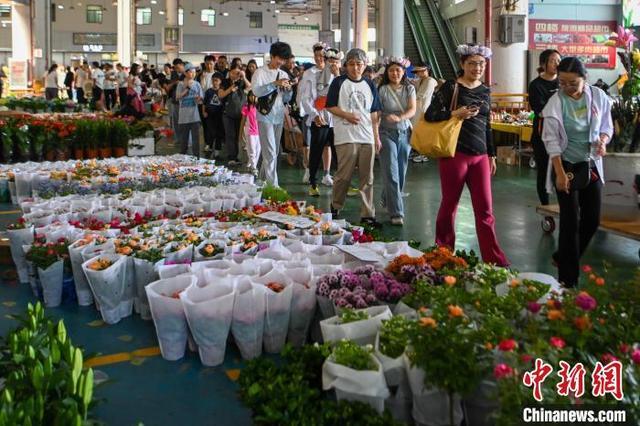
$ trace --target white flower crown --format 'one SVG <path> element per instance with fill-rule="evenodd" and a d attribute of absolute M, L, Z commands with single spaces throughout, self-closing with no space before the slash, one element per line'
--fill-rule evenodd
<path fill-rule="evenodd" d="M 487 59 L 491 57 L 492 53 L 491 49 L 485 46 L 473 45 L 459 45 L 456 49 L 456 53 L 461 56 L 474 55 L 478 55 L 482 56 Z"/>
<path fill-rule="evenodd" d="M 313 45 L 312 49 L 315 51 L 318 48 L 323 48 L 321 49 L 326 50 L 330 47 L 324 42 L 317 42 Z"/>
<path fill-rule="evenodd" d="M 384 57 L 382 62 L 384 66 L 388 66 L 391 64 L 398 64 L 404 68 L 409 68 L 411 64 L 410 60 L 407 58 L 392 56 L 388 57 Z"/>
<path fill-rule="evenodd" d="M 325 59 L 334 59 L 341 60 L 345 57 L 344 56 L 343 52 L 337 50 L 337 49 L 332 48 L 328 48 L 324 51 L 324 55 Z"/>

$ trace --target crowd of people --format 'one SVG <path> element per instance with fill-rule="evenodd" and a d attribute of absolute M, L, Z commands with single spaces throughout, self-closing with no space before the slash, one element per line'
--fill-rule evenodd
<path fill-rule="evenodd" d="M 253 59 L 244 65 L 241 59 L 207 55 L 199 65 L 176 59 L 159 70 L 152 66 L 134 64 L 128 71 L 120 65 L 85 63 L 73 71 L 68 68 L 63 82 L 69 98 L 76 97 L 79 103 L 93 102 L 97 109 L 114 110 L 126 115 L 144 115 L 143 97 L 156 97 L 167 107 L 181 152 L 201 156 L 200 135 L 202 128 L 205 155 L 233 166 L 242 166 L 268 183 L 278 187 L 278 159 L 284 148 L 283 130 L 288 119 L 294 123 L 302 138 L 303 180 L 310 196 L 320 196 L 320 184 L 331 188 L 331 213 L 338 218 L 348 195 L 359 195 L 361 221 L 378 227 L 373 189 L 375 157 L 379 158 L 382 189 L 381 205 L 388 213 L 392 225 L 404 224 L 405 178 L 410 157 L 415 163 L 428 160 L 411 149 L 412 130 L 420 120 L 435 122 L 456 118 L 462 121 L 454 157 L 438 159 L 442 198 L 436 221 L 436 243 L 455 247 L 455 216 L 465 184 L 470 191 L 482 260 L 506 267 L 510 263 L 497 241 L 492 203 L 491 180 L 496 171 L 496 150 L 492 142 L 490 89 L 482 82 L 491 50 L 483 46 L 463 45 L 458 47 L 461 68 L 457 80 L 447 81 L 433 79 L 429 65 L 398 57 L 384 58 L 378 71 L 368 65 L 367 53 L 357 48 L 344 53 L 318 42 L 312 48 L 314 64 L 297 64 L 289 45 L 279 41 L 270 46 L 270 60 L 260 68 Z M 529 101 L 535 114 L 532 141 L 538 168 L 537 189 L 541 204 L 549 204 L 549 193 L 556 192 L 560 208 L 559 248 L 551 258 L 558 268 L 560 281 L 569 286 L 577 286 L 580 258 L 598 226 L 603 175 L 602 159 L 612 132 L 609 96 L 601 89 L 587 84 L 585 66 L 576 58 L 562 58 L 558 51 L 548 50 L 541 53 L 539 75 L 529 86 Z M 53 64 L 45 77 L 46 97 L 59 97 L 58 67 Z M 350 185 L 357 170 L 359 188 Z"/>

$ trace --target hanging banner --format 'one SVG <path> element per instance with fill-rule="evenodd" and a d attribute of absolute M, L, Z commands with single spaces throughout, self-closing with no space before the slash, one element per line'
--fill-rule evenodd
<path fill-rule="evenodd" d="M 587 21 L 565 20 L 549 20 L 529 19 L 529 50 L 557 49 L 564 56 L 577 56 L 590 68 L 602 68 L 613 69 L 616 65 L 616 52 L 614 47 L 604 46 L 611 33 L 616 31 L 617 25 L 616 21 Z"/>
<path fill-rule="evenodd" d="M 24 60 L 15 60 L 9 57 L 9 83 L 11 90 L 28 90 L 28 61 Z"/>

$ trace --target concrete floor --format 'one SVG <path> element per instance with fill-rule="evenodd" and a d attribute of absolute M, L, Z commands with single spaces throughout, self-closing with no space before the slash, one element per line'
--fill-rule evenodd
<path fill-rule="evenodd" d="M 168 362 L 158 356 L 144 357 L 133 356 L 131 360 L 97 367 L 109 376 L 109 380 L 98 388 L 96 395 L 100 402 L 93 411 L 94 416 L 109 425 L 172 425 L 177 424 L 233 426 L 250 424 L 250 414 L 241 404 L 236 395 L 237 387 L 235 380 L 243 364 L 236 348 L 229 344 L 225 364 L 215 368 L 203 368 L 196 354 L 190 353 L 182 361 Z M 555 236 L 546 234 L 540 228 L 540 218 L 535 212 L 536 198 L 533 170 L 500 165 L 493 186 L 494 204 L 499 241 L 514 267 L 520 271 L 555 272 L 550 262 L 550 255 L 555 248 Z M 126 319 L 116 325 L 106 326 L 95 321 L 101 319 L 93 307 L 79 307 L 68 303 L 58 308 L 47 310 L 50 316 L 64 319 L 71 338 L 86 350 L 87 357 L 100 354 L 128 353 L 157 345 L 153 324 L 136 317 Z M 440 198 L 439 179 L 435 162 L 410 165 L 406 188 L 410 195 L 406 200 L 406 223 L 403 228 L 391 227 L 381 208 L 377 218 L 385 222 L 384 234 L 398 238 L 420 240 L 425 247 L 434 242 L 435 219 Z M 599 269 L 605 262 L 608 266 L 608 279 L 630 279 L 639 265 L 637 242 L 598 231 L 583 260 Z M 25 286 L 17 285 L 10 258 L 5 255 L 0 260 L 0 333 L 4 334 L 18 324 L 7 315 L 21 312 L 32 298 L 30 290 Z M 280 171 L 281 185 L 289 191 L 295 199 L 305 199 L 323 209 L 329 209 L 330 191 L 325 187 L 321 188 L 322 196 L 317 199 L 306 196 L 307 186 L 301 183 L 302 171 L 282 164 Z M 458 212 L 457 227 L 457 247 L 478 250 L 470 198 L 465 190 Z M 17 218 L 17 214 L 5 214 L 1 212 L 15 210 L 15 206 L 0 204 L 0 230 Z M 357 197 L 348 201 L 343 213 L 348 220 L 357 221 L 359 209 Z M 380 194 L 380 180 L 376 179 L 375 194 L 378 201 Z"/>

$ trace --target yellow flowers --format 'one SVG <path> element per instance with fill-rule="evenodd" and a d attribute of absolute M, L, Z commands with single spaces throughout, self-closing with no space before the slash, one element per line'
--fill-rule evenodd
<path fill-rule="evenodd" d="M 452 276 L 449 275 L 444 277 L 444 282 L 447 286 L 451 287 L 455 285 L 457 281 L 457 279 L 453 276 Z"/>
<path fill-rule="evenodd" d="M 636 48 L 636 49 L 633 50 L 631 54 L 634 67 L 639 67 L 640 65 L 640 50 Z"/>
<path fill-rule="evenodd" d="M 114 263 L 110 261 L 111 260 L 100 258 L 99 258 L 91 262 L 88 266 L 88 268 L 95 271 L 101 271 L 106 269 L 112 265 Z"/>
<path fill-rule="evenodd" d="M 421 318 L 420 319 L 420 325 L 424 327 L 435 328 L 437 327 L 437 321 L 430 317 L 423 317 Z"/>
<path fill-rule="evenodd" d="M 460 307 L 457 305 L 448 305 L 448 311 L 450 316 L 455 318 L 464 316 L 464 310 Z"/>

